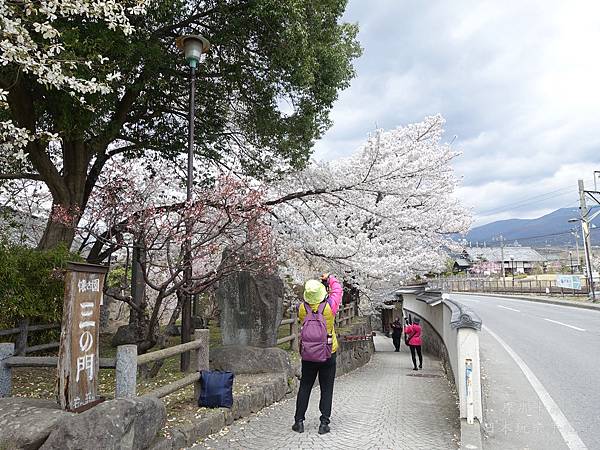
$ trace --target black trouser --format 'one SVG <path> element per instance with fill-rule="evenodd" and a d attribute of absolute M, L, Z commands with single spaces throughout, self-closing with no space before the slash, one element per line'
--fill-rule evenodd
<path fill-rule="evenodd" d="M 411 355 L 414 367 L 416 368 L 417 366 L 415 354 L 415 350 L 417 354 L 419 359 L 419 367 L 422 367 L 422 358 L 421 345 L 410 345 L 409 348 L 410 346 Z"/>
<path fill-rule="evenodd" d="M 302 369 L 301 380 L 296 405 L 295 420 L 305 420 L 305 414 L 308 407 L 311 391 L 318 374 L 321 393 L 319 407 L 321 414 L 321 423 L 329 424 L 330 420 L 332 405 L 333 391 L 336 369 L 336 355 L 334 352 L 329 359 L 323 362 L 302 361 Z"/>
<path fill-rule="evenodd" d="M 392 334 L 393 345 L 394 345 L 396 351 L 399 351 L 401 342 L 401 334 Z"/>

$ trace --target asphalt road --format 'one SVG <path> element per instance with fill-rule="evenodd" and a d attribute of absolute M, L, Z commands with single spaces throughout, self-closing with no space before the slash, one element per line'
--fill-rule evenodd
<path fill-rule="evenodd" d="M 476 296 L 452 294 L 452 298 L 468 306 L 481 316 L 484 326 L 480 341 L 486 416 L 488 431 L 486 448 L 511 449 L 600 449 L 600 312 L 582 309 L 498 297 Z"/>

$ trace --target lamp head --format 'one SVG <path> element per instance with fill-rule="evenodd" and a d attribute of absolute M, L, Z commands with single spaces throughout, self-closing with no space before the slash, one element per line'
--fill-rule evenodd
<path fill-rule="evenodd" d="M 176 43 L 177 47 L 183 50 L 185 58 L 191 68 L 195 68 L 200 61 L 202 54 L 207 52 L 210 47 L 210 43 L 207 39 L 200 35 L 185 35 L 177 38 Z"/>

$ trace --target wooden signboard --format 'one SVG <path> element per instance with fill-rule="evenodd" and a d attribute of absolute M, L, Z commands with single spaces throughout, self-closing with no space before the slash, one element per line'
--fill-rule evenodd
<path fill-rule="evenodd" d="M 102 300 L 104 280 L 108 267 L 81 263 L 69 263 L 65 279 L 65 293 L 58 366 L 58 399 L 62 409 L 76 411 L 87 405 L 97 402 L 97 391 L 99 367 L 99 329 L 100 307 Z"/>

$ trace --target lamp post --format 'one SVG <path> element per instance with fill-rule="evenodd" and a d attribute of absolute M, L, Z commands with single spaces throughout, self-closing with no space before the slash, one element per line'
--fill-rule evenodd
<path fill-rule="evenodd" d="M 209 40 L 199 35 L 185 35 L 178 38 L 176 42 L 177 47 L 183 50 L 185 58 L 190 68 L 189 124 L 188 137 L 187 182 L 187 192 L 186 201 L 189 208 L 192 202 L 193 170 L 194 140 L 195 132 L 194 128 L 195 108 L 195 82 L 197 65 L 200 63 L 201 57 L 210 47 Z M 184 290 L 182 310 L 181 343 L 185 343 L 191 341 L 192 331 L 192 295 L 190 294 L 192 277 L 192 224 L 190 218 L 186 217 L 185 222 L 186 237 L 184 243 Z M 190 353 L 186 352 L 181 355 L 180 367 L 182 371 L 188 371 L 190 364 Z"/>

